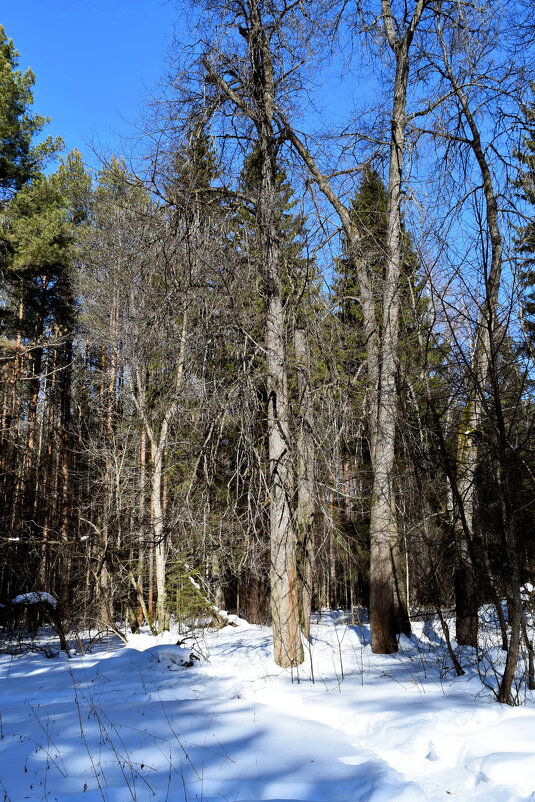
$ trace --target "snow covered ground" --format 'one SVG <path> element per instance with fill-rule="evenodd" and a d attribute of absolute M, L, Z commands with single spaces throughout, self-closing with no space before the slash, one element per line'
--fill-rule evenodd
<path fill-rule="evenodd" d="M 202 658 L 189 668 L 182 665 L 190 650 L 176 646 L 176 632 L 157 639 L 147 634 L 132 636 L 127 646 L 102 647 L 88 655 L 48 659 L 40 653 L 0 657 L 0 798 L 6 802 L 72 800 L 123 802 L 202 800 L 206 802 L 288 801 L 319 802 L 406 802 L 449 800 L 504 802 L 535 800 L 535 705 L 532 699 L 516 709 L 498 705 L 472 669 L 458 679 L 448 667 L 438 629 L 417 624 L 417 637 L 405 639 L 397 656 L 371 655 L 368 628 L 348 625 L 343 615 L 333 613 L 316 625 L 306 663 L 298 671 L 282 670 L 273 663 L 270 630 L 236 619 L 237 626 L 204 633 L 196 646 Z"/>

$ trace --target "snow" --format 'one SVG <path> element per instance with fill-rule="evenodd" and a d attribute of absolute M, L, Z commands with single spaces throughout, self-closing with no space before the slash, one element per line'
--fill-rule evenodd
<path fill-rule="evenodd" d="M 461 655 L 466 674 L 456 679 L 439 648 L 440 633 L 431 622 L 417 624 L 417 637 L 403 638 L 399 654 L 381 657 L 370 653 L 368 626 L 351 626 L 342 614 L 331 613 L 315 624 L 305 663 L 298 670 L 282 670 L 273 663 L 270 630 L 229 615 L 230 624 L 219 631 L 204 632 L 195 643 L 174 632 L 156 638 L 146 632 L 131 636 L 124 648 L 118 642 L 96 644 L 92 653 L 47 659 L 43 654 L 0 655 L 0 796 L 9 802 L 51 800 L 190 802 L 411 802 L 449 800 L 468 802 L 524 802 L 535 797 L 535 703 L 530 697 L 522 707 L 499 706 L 477 676 L 469 649 Z"/>
<path fill-rule="evenodd" d="M 56 608 L 58 602 L 52 595 L 46 592 L 31 592 L 18 595 L 11 600 L 11 604 L 27 604 L 46 603 L 50 605 L 51 607 Z"/>

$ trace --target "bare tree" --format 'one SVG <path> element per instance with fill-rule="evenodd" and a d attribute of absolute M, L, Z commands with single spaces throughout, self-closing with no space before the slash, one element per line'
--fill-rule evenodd
<path fill-rule="evenodd" d="M 260 184 L 255 211 L 259 234 L 265 311 L 265 349 L 268 396 L 267 430 L 270 471 L 271 610 L 272 614 L 275 661 L 282 666 L 296 666 L 304 659 L 300 633 L 296 557 L 296 533 L 292 507 L 294 488 L 294 473 L 293 462 L 295 450 L 290 431 L 288 383 L 286 369 L 285 318 L 282 287 L 282 263 L 277 226 L 277 156 L 281 132 L 276 116 L 276 105 L 288 83 L 288 76 L 299 64 L 281 33 L 285 22 L 289 31 L 298 6 L 262 0 L 248 0 L 217 6 L 225 24 L 232 26 L 229 49 L 222 53 L 218 43 L 209 42 L 202 62 L 209 82 L 217 91 L 221 106 L 230 105 L 236 115 L 248 120 L 253 126 L 260 166 Z M 244 49 L 236 48 L 236 32 L 244 39 Z"/>
<path fill-rule="evenodd" d="M 376 21 L 394 56 L 388 191 L 387 264 L 378 314 L 368 264 L 361 253 L 359 231 L 347 207 L 326 173 L 322 172 L 303 139 L 299 137 L 284 114 L 280 114 L 286 133 L 320 189 L 339 215 L 350 255 L 356 267 L 366 346 L 369 393 L 368 425 L 374 478 L 370 526 L 371 548 L 370 598 L 373 651 L 387 654 L 397 650 L 396 634 L 409 629 L 400 570 L 394 481 L 395 440 L 398 404 L 396 382 L 399 333 L 399 298 L 401 251 L 401 209 L 408 85 L 411 46 L 427 4 L 426 0 L 418 0 L 410 12 L 406 10 L 397 18 L 389 0 L 383 0 L 381 14 Z"/>

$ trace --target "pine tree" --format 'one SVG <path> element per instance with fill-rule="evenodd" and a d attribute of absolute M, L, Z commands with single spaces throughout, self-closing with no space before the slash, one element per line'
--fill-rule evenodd
<path fill-rule="evenodd" d="M 32 90 L 35 82 L 35 76 L 29 68 L 24 73 L 17 69 L 19 55 L 11 40 L 7 38 L 4 28 L 0 24 L 0 197 L 8 197 L 18 190 L 26 183 L 38 174 L 44 159 L 56 152 L 61 145 L 61 140 L 53 140 L 49 137 L 43 142 L 37 145 L 31 144 L 34 137 L 41 132 L 48 120 L 44 116 L 30 114 L 30 108 L 33 102 Z"/>
<path fill-rule="evenodd" d="M 2 212 L 0 223 L 0 266 L 2 270 L 2 307 L 0 317 L 0 337 L 2 376 L 0 471 L 1 475 L 2 519 L 5 529 L 26 541 L 36 535 L 46 538 L 48 512 L 55 503 L 55 495 L 46 484 L 47 480 L 42 468 L 44 452 L 48 447 L 45 435 L 46 418 L 53 404 L 50 398 L 50 386 L 54 373 L 51 342 L 57 338 L 57 322 L 61 319 L 72 327 L 72 295 L 68 273 L 72 238 L 67 217 L 65 197 L 57 182 L 57 176 L 46 178 L 40 173 L 44 161 L 61 147 L 61 140 L 48 138 L 36 145 L 33 141 L 46 124 L 47 118 L 31 113 L 32 91 L 35 79 L 30 69 L 22 73 L 18 68 L 18 53 L 0 25 L 0 205 Z M 22 564 L 18 553 L 6 555 L 5 583 L 30 586 L 38 575 L 45 575 L 43 551 L 34 543 Z"/>
<path fill-rule="evenodd" d="M 60 556 L 47 545 L 49 540 L 66 542 L 73 536 L 72 517 L 73 486 L 70 475 L 72 456 L 71 427 L 73 341 L 76 313 L 73 268 L 77 227 L 82 221 L 81 211 L 73 206 L 73 195 L 82 191 L 84 172 L 78 155 L 74 154 L 51 176 L 38 175 L 22 187 L 6 205 L 2 222 L 2 235 L 9 248 L 9 258 L 4 272 L 7 290 L 1 325 L 3 365 L 5 377 L 2 406 L 3 523 L 23 542 L 10 568 L 7 581 L 31 589 L 36 583 L 64 598 L 68 572 L 63 570 L 71 555 L 65 546 Z"/>

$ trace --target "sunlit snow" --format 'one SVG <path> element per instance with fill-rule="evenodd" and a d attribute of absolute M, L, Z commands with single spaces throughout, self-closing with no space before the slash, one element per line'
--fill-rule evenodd
<path fill-rule="evenodd" d="M 57 599 L 47 592 L 30 592 L 28 593 L 20 594 L 11 600 L 11 604 L 28 604 L 30 605 L 40 603 L 45 603 L 54 608 L 57 606 Z"/>
<path fill-rule="evenodd" d="M 513 802 L 535 798 L 535 705 L 530 697 L 516 708 L 498 705 L 475 671 L 472 653 L 465 656 L 466 676 L 456 678 L 448 665 L 440 631 L 433 622 L 415 624 L 417 636 L 403 639 L 398 655 L 372 656 L 367 625 L 352 625 L 342 613 L 329 613 L 315 627 L 304 665 L 297 670 L 282 670 L 273 663 L 270 630 L 230 616 L 235 624 L 174 646 L 183 637 L 175 632 L 156 638 L 148 634 L 132 635 L 128 644 L 97 643 L 90 654 L 48 659 L 41 653 L 0 656 L 1 725 L 0 734 L 0 797 L 8 801 L 35 800 L 141 801 L 266 802 L 418 802 L 422 800 Z M 190 659 L 192 645 L 199 659 Z"/>

